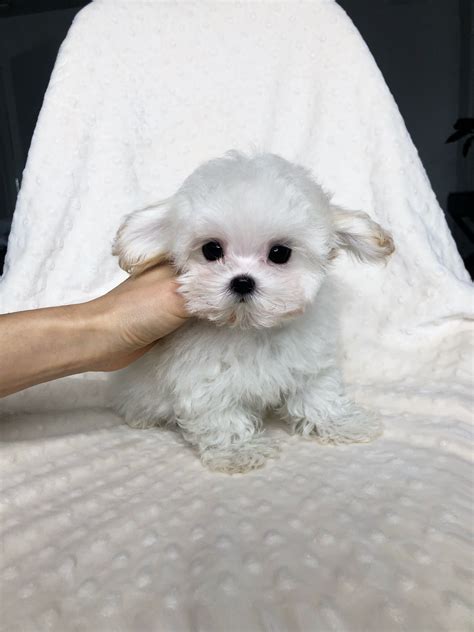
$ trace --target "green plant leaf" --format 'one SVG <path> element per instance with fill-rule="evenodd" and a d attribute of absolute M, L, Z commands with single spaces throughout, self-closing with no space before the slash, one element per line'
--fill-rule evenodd
<path fill-rule="evenodd" d="M 470 130 L 460 130 L 455 132 L 450 136 L 448 138 L 445 142 L 446 143 L 451 143 L 457 141 L 471 133 Z"/>
<path fill-rule="evenodd" d="M 472 135 L 464 143 L 462 152 L 464 157 L 466 157 L 472 144 L 474 140 L 474 135 Z"/>
<path fill-rule="evenodd" d="M 457 130 L 462 130 L 467 131 L 474 132 L 474 118 L 459 118 L 455 123 L 453 127 Z"/>

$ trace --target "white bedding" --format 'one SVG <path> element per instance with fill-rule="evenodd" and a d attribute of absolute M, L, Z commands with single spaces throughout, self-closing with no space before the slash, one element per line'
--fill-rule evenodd
<path fill-rule="evenodd" d="M 451 631 L 472 630 L 472 373 L 472 288 L 425 173 L 392 98 L 365 44 L 343 11 L 331 0 L 272 2 L 161 2 L 157 0 L 96 0 L 78 15 L 61 49 L 34 136 L 13 223 L 5 273 L 0 284 L 0 312 L 85 300 L 97 296 L 124 278 L 109 250 L 122 214 L 171 194 L 198 163 L 232 148 L 247 149 L 252 143 L 309 167 L 340 204 L 367 211 L 392 233 L 398 250 L 386 267 L 359 266 L 342 259 L 336 271 L 347 286 L 348 300 L 343 320 L 344 372 L 354 397 L 380 411 L 386 429 L 384 437 L 373 444 L 332 448 L 286 435 L 278 425 L 270 429 L 286 443 L 281 458 L 253 474 L 230 476 L 208 473 L 175 433 L 161 430 L 133 431 L 108 410 L 104 377 L 93 373 L 36 387 L 1 400 L 2 577 L 0 626 L 6 631 L 167 631 Z"/>

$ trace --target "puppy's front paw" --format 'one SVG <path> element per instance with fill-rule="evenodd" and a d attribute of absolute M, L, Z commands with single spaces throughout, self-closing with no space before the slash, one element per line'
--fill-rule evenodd
<path fill-rule="evenodd" d="M 161 425 L 160 421 L 137 417 L 130 419 L 126 419 L 127 425 L 135 429 L 146 429 L 159 426 Z"/>
<path fill-rule="evenodd" d="M 280 451 L 279 445 L 274 441 L 261 437 L 255 437 L 249 441 L 241 443 L 236 443 L 224 448 L 207 448 L 201 452 L 201 462 L 211 470 L 230 474 L 246 472 L 263 467 L 269 458 L 277 458 Z"/>
<path fill-rule="evenodd" d="M 383 433 L 383 427 L 380 421 L 373 412 L 364 409 L 351 402 L 348 406 L 344 406 L 337 414 L 331 415 L 314 413 L 314 419 L 309 420 L 305 419 L 299 420 L 293 426 L 295 432 L 304 436 L 314 438 L 323 444 L 332 443 L 336 444 L 349 443 L 366 443 L 374 440 Z"/>

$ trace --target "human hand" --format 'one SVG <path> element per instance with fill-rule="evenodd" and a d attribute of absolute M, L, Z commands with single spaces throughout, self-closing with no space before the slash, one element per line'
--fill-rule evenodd
<path fill-rule="evenodd" d="M 92 370 L 101 371 L 110 371 L 125 367 L 145 353 L 161 338 L 170 333 L 185 323 L 188 317 L 183 298 L 177 291 L 178 285 L 173 269 L 167 265 L 162 265 L 146 271 L 139 276 L 129 278 L 106 294 L 83 305 L 88 314 L 94 314 L 91 324 L 102 332 L 101 341 L 104 346 Z"/>
<path fill-rule="evenodd" d="M 158 339 L 170 333 L 186 322 L 187 316 L 183 299 L 177 291 L 177 282 L 172 269 L 168 266 L 161 266 L 149 270 L 137 277 L 130 278 L 106 294 L 94 300 L 83 303 L 36 309 L 0 315 L 0 398 L 28 387 L 62 377 L 88 371 L 110 371 L 122 368 L 137 359 L 152 347 Z"/>

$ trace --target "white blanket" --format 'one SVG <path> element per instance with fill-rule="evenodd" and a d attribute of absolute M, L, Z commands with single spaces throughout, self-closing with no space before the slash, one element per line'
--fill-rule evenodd
<path fill-rule="evenodd" d="M 4 276 L 0 284 L 0 312 L 87 300 L 109 289 L 124 278 L 109 250 L 122 214 L 171 194 L 198 163 L 233 148 L 246 150 L 252 144 L 308 166 L 341 205 L 366 211 L 392 232 L 398 250 L 386 267 L 359 266 L 342 259 L 336 271 L 348 288 L 343 323 L 344 373 L 357 400 L 380 410 L 386 429 L 384 437 L 370 445 L 332 448 L 286 436 L 280 427 L 270 430 L 286 438 L 282 457 L 256 473 L 231 477 L 208 472 L 174 433 L 161 430 L 133 431 L 107 410 L 103 377 L 96 374 L 74 377 L 30 389 L 0 401 L 3 500 L 2 601 L 4 630 L 243 631 L 468 630 L 473 559 L 469 544 L 472 518 L 470 425 L 472 373 L 471 338 L 472 288 L 425 173 L 396 106 L 368 50 L 348 18 L 333 0 L 272 2 L 96 0 L 78 15 L 61 49 L 34 136 L 13 223 Z"/>

